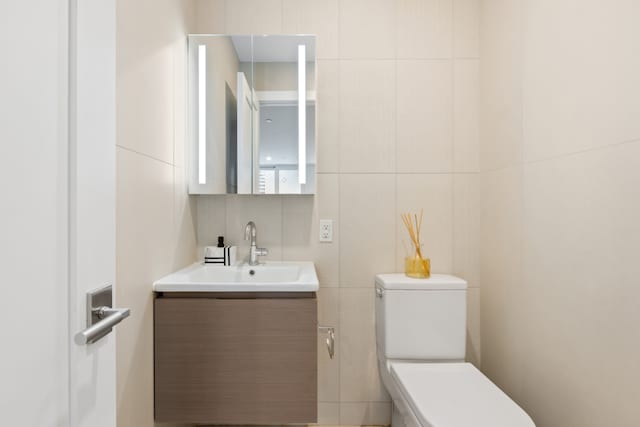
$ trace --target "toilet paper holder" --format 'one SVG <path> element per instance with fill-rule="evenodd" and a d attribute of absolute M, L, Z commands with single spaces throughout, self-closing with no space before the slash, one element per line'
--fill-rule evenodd
<path fill-rule="evenodd" d="M 329 357 L 332 359 L 334 358 L 335 350 L 335 328 L 328 326 L 318 326 L 318 330 L 323 333 L 327 333 L 327 337 L 325 341 Z"/>

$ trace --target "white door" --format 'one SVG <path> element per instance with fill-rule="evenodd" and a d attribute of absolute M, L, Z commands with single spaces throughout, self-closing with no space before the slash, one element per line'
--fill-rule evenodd
<path fill-rule="evenodd" d="M 70 228 L 69 232 L 70 304 L 70 333 L 75 334 L 87 327 L 87 291 L 108 285 L 115 286 L 115 128 L 115 0 L 75 0 L 75 8 L 71 14 L 71 81 L 76 83 L 71 89 L 70 106 L 69 204 Z M 93 344 L 79 345 L 72 342 L 70 354 L 70 406 L 72 426 L 113 427 L 116 423 L 115 381 L 116 377 L 115 337 L 112 333 Z"/>
<path fill-rule="evenodd" d="M 253 178 L 251 173 L 252 167 L 252 108 L 253 101 L 252 96 L 252 92 L 243 72 L 238 72 L 237 77 L 237 174 L 238 185 L 237 190 L 238 194 L 252 194 L 252 188 Z"/>
<path fill-rule="evenodd" d="M 260 104 L 255 90 L 252 90 L 252 132 L 252 166 L 251 170 L 252 178 L 252 193 L 259 193 L 260 183 L 260 158 L 259 154 L 260 128 Z"/>
<path fill-rule="evenodd" d="M 0 216 L 0 264 L 3 278 L 0 308 L 0 426 L 115 426 L 115 337 L 111 334 L 92 345 L 76 345 L 73 336 L 86 327 L 86 291 L 114 281 L 115 199 L 115 5 L 113 0 L 11 0 L 0 5 L 0 49 L 2 56 L 0 70 L 0 176 L 1 203 Z"/>

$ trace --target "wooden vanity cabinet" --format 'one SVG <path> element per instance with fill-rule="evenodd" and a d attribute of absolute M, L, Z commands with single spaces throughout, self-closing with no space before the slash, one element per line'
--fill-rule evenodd
<path fill-rule="evenodd" d="M 317 302 L 315 293 L 268 294 L 196 293 L 165 293 L 156 295 L 154 302 L 155 419 L 159 422 L 176 422 L 202 424 L 305 424 L 317 422 Z"/>

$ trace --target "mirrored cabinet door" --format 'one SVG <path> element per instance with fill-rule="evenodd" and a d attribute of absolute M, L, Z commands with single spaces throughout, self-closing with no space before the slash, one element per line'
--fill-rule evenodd
<path fill-rule="evenodd" d="M 266 194 L 313 194 L 315 190 L 315 80 L 315 41 L 313 36 L 293 36 L 269 35 L 254 37 L 253 73 L 257 102 L 254 136 L 257 141 L 256 171 L 258 175 L 257 193 Z"/>
<path fill-rule="evenodd" d="M 315 36 L 263 35 L 190 35 L 189 40 L 189 194 L 314 194 L 316 183 L 316 150 L 315 131 L 316 91 Z"/>
<path fill-rule="evenodd" d="M 251 143 L 253 97 L 250 84 L 253 80 L 251 73 L 252 36 L 201 35 L 191 35 L 189 39 L 189 101 L 188 105 L 189 179 L 189 193 L 194 194 L 216 194 L 237 193 L 252 194 L 252 175 L 251 170 L 252 148 Z"/>

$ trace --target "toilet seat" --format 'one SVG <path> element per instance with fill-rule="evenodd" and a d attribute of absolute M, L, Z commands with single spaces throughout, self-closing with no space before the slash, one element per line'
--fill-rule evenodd
<path fill-rule="evenodd" d="M 391 366 L 391 375 L 398 389 L 420 424 L 424 427 L 535 427 L 534 423 L 526 413 L 502 391 L 470 363 L 407 363 L 393 362 Z"/>

